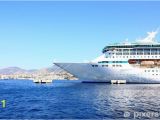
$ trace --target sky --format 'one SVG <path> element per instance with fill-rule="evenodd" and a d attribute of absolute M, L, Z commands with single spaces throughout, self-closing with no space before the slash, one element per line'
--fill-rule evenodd
<path fill-rule="evenodd" d="M 114 2 L 100 1 L 102 2 L 90 1 L 86 2 L 86 1 L 77 2 L 71 1 L 70 2 L 66 1 L 56 2 L 57 1 L 40 2 L 36 1 L 24 2 L 15 2 L 11 1 L 5 2 L 0 1 L 0 68 L 15 66 L 27 69 L 34 69 L 52 66 L 54 62 L 80 62 L 89 61 L 94 59 L 102 54 L 102 50 L 106 45 L 114 43 L 123 42 L 127 39 L 132 42 L 138 38 L 145 37 L 147 32 L 155 30 L 160 27 L 160 2 Z M 160 34 L 156 38 L 160 40 Z"/>

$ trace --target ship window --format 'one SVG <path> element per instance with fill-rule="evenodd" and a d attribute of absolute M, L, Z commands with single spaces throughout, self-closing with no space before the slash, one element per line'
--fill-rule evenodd
<path fill-rule="evenodd" d="M 92 67 L 98 67 L 98 65 L 92 65 Z"/>
<path fill-rule="evenodd" d="M 116 51 L 116 55 L 122 55 L 122 51 L 123 50 L 119 49 Z"/>
<path fill-rule="evenodd" d="M 107 50 L 104 50 L 103 53 L 107 52 Z"/>
<path fill-rule="evenodd" d="M 137 49 L 137 55 L 143 55 L 143 49 Z"/>
<path fill-rule="evenodd" d="M 101 62 L 97 62 L 100 63 L 108 63 L 108 61 L 99 61 Z"/>
<path fill-rule="evenodd" d="M 151 49 L 151 55 L 157 55 L 157 49 Z"/>
<path fill-rule="evenodd" d="M 129 55 L 129 49 L 123 49 L 123 55 Z"/>
<path fill-rule="evenodd" d="M 102 67 L 108 67 L 108 65 L 102 65 Z"/>
<path fill-rule="evenodd" d="M 131 49 L 130 51 L 130 55 L 136 55 L 136 49 Z"/>
<path fill-rule="evenodd" d="M 150 55 L 150 49 L 144 49 L 144 55 Z"/>
<path fill-rule="evenodd" d="M 160 54 L 160 49 L 157 49 L 157 54 Z"/>

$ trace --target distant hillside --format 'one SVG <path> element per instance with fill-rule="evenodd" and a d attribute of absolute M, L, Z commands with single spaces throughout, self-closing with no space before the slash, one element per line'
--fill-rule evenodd
<path fill-rule="evenodd" d="M 37 69 L 27 70 L 17 67 L 11 67 L 0 69 L 0 74 L 2 75 L 3 73 L 3 75 L 18 74 L 29 73 L 27 74 L 38 73 L 43 73 L 58 72 L 63 71 L 63 70 L 55 65 L 52 66 L 52 67 L 40 69 L 39 70 Z"/>
<path fill-rule="evenodd" d="M 18 73 L 26 73 L 27 71 L 18 67 L 7 67 L 9 68 L 0 69 L 0 74 L 6 74 L 6 75 Z"/>

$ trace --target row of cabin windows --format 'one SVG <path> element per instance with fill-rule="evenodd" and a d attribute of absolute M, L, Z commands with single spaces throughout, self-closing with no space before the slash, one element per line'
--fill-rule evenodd
<path fill-rule="evenodd" d="M 108 49 L 121 48 L 129 48 L 142 47 L 160 47 L 160 45 L 123 45 L 117 46 L 119 45 L 115 45 L 111 46 L 107 46 L 103 49 L 107 49 L 108 47 Z"/>
<path fill-rule="evenodd" d="M 145 70 L 145 72 L 159 72 L 159 70 Z M 112 65 L 112 67 L 122 67 L 122 65 Z M 98 67 L 98 65 L 92 65 L 92 67 Z M 108 65 L 102 65 L 102 67 L 108 67 Z"/>
<path fill-rule="evenodd" d="M 122 67 L 122 65 L 112 65 L 112 67 Z M 98 65 L 92 65 L 92 67 L 98 67 Z M 108 67 L 108 65 L 102 65 L 102 67 Z"/>
<path fill-rule="evenodd" d="M 128 63 L 128 61 L 99 61 L 101 62 L 97 62 L 100 63 Z"/>
<path fill-rule="evenodd" d="M 108 67 L 108 65 L 102 65 L 102 67 Z"/>
<path fill-rule="evenodd" d="M 160 56 L 118 56 L 120 57 L 116 56 L 116 58 L 156 58 L 160 57 Z M 106 58 L 110 58 L 115 58 L 115 56 L 111 56 L 111 57 L 110 56 L 106 56 Z"/>
<path fill-rule="evenodd" d="M 157 74 L 151 74 L 154 75 L 159 75 Z"/>
<path fill-rule="evenodd" d="M 122 67 L 122 65 L 111 65 L 114 67 Z M 102 67 L 108 67 L 108 65 L 102 65 Z"/>
<path fill-rule="evenodd" d="M 122 67 L 122 65 L 111 65 L 114 67 Z"/>
<path fill-rule="evenodd" d="M 92 67 L 98 67 L 98 65 L 92 65 Z"/>
<path fill-rule="evenodd" d="M 145 72 L 160 72 L 157 70 L 145 70 Z"/>
<path fill-rule="evenodd" d="M 107 51 L 113 50 L 118 48 L 121 48 L 121 49 L 127 49 L 128 48 L 136 50 L 135 49 L 143 49 L 143 48 L 136 48 L 136 47 L 151 47 L 151 48 L 144 48 L 144 49 L 159 49 L 160 45 L 144 45 L 144 46 L 143 45 L 138 45 L 138 46 L 119 46 L 120 47 L 116 46 L 115 48 L 114 46 L 108 46 L 103 49 L 103 53 L 107 52 Z M 156 47 L 156 48 L 152 48 L 152 47 Z M 158 48 L 157 48 L 158 47 Z"/>
<path fill-rule="evenodd" d="M 118 55 L 158 55 L 159 54 L 160 56 L 160 49 L 129 49 L 131 50 L 127 49 L 120 49 L 115 52 L 117 56 Z M 108 53 L 111 54 L 115 54 L 113 53 Z"/>

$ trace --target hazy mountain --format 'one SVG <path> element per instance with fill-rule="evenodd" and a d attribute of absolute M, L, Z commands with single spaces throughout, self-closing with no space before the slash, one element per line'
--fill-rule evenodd
<path fill-rule="evenodd" d="M 10 67 L 6 68 L 0 69 L 0 74 L 8 74 L 6 75 L 10 74 L 20 73 L 24 73 L 28 72 L 24 69 L 22 69 L 18 67 Z"/>
<path fill-rule="evenodd" d="M 7 74 L 5 75 L 14 74 L 18 74 L 29 73 L 27 74 L 32 73 L 43 73 L 58 72 L 63 71 L 63 70 L 55 65 L 54 65 L 51 67 L 40 69 L 39 70 L 37 69 L 26 70 L 18 67 L 9 67 L 1 69 L 0 68 L 0 73 L 1 75 L 4 74 L 2 75 Z"/>

